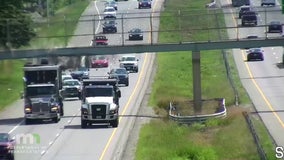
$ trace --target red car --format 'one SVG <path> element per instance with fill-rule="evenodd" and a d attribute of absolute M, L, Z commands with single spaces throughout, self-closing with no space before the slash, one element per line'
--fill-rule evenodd
<path fill-rule="evenodd" d="M 92 59 L 91 66 L 92 64 L 92 68 L 93 68 L 108 67 L 109 65 L 108 59 L 106 57 L 102 56 L 96 56 Z"/>
<path fill-rule="evenodd" d="M 14 154 L 15 144 L 15 140 L 11 139 L 10 135 L 7 133 L 0 133 L 0 159 L 3 158 L 10 160 L 14 160 Z"/>

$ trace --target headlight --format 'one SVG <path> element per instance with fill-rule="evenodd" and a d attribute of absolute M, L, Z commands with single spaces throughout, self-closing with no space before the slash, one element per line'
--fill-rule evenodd
<path fill-rule="evenodd" d="M 88 110 L 86 108 L 82 108 L 81 110 L 81 114 L 86 115 L 88 114 Z"/>
<path fill-rule="evenodd" d="M 51 109 L 52 112 L 54 112 L 58 111 L 58 107 L 57 106 L 53 106 Z"/>
<path fill-rule="evenodd" d="M 31 113 L 31 107 L 26 107 L 25 109 L 25 113 Z"/>
<path fill-rule="evenodd" d="M 115 110 L 110 110 L 110 114 L 116 114 L 118 111 L 118 109 L 113 109 Z"/>

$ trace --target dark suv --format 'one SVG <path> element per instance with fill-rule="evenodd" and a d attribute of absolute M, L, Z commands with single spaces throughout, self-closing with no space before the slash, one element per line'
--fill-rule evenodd
<path fill-rule="evenodd" d="M 138 7 L 139 9 L 144 8 L 151 8 L 151 0 L 138 0 L 139 2 L 138 3 Z"/>
<path fill-rule="evenodd" d="M 14 154 L 15 144 L 15 140 L 12 139 L 8 133 L 0 133 L 0 159 L 4 158 L 10 160 L 14 160 Z"/>
<path fill-rule="evenodd" d="M 282 33 L 282 24 L 278 21 L 274 21 L 270 22 L 270 23 L 268 27 L 268 33 Z"/>
<path fill-rule="evenodd" d="M 242 16 L 241 19 L 241 25 L 244 26 L 252 26 L 250 25 L 255 26 L 257 25 L 257 13 L 254 11 L 245 11 Z"/>
<path fill-rule="evenodd" d="M 251 11 L 251 7 L 249 6 L 241 6 L 239 12 L 239 16 L 237 17 L 242 18 L 242 15 L 247 11 Z"/>
<path fill-rule="evenodd" d="M 103 25 L 103 33 L 116 33 L 117 32 L 117 28 L 116 23 L 115 21 L 106 21 Z"/>

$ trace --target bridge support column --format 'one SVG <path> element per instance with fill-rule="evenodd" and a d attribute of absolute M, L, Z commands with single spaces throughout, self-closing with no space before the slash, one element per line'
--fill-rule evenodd
<path fill-rule="evenodd" d="M 197 113 L 201 113 L 202 108 L 202 104 L 201 87 L 201 78 L 200 55 L 200 51 L 192 51 L 192 65 L 193 83 L 193 89 L 194 107 L 194 111 L 197 115 Z"/>

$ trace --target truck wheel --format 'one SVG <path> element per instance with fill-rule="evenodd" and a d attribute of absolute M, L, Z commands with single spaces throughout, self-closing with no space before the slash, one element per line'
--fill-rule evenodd
<path fill-rule="evenodd" d="M 28 125 L 32 123 L 33 122 L 29 119 L 25 119 L 25 124 Z"/>
<path fill-rule="evenodd" d="M 60 109 L 60 116 L 64 116 L 64 110 L 63 105 Z"/>
<path fill-rule="evenodd" d="M 81 121 L 81 128 L 87 128 L 88 124 L 86 121 L 82 120 Z"/>
<path fill-rule="evenodd" d="M 113 120 L 111 123 L 111 126 L 115 128 L 118 127 L 119 121 L 119 119 L 115 119 L 117 120 Z"/>
<path fill-rule="evenodd" d="M 54 122 L 54 123 L 58 123 L 60 119 L 61 118 L 56 117 L 52 119 Z"/>
<path fill-rule="evenodd" d="M 15 158 L 14 157 L 14 153 L 12 153 L 10 154 L 8 159 L 10 160 L 14 160 Z"/>

